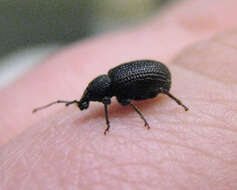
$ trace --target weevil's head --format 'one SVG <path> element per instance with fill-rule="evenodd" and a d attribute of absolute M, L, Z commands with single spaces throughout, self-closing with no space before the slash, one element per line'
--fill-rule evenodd
<path fill-rule="evenodd" d="M 105 100 L 106 99 L 112 97 L 111 79 L 110 79 L 108 75 L 101 75 L 99 76 L 90 82 L 88 86 L 84 92 L 78 104 L 78 108 L 79 106 L 80 110 L 87 109 L 89 106 L 89 102 L 92 101 L 104 102 Z"/>
<path fill-rule="evenodd" d="M 82 110 L 87 109 L 89 106 L 89 101 L 79 101 L 78 104 L 79 109 Z"/>

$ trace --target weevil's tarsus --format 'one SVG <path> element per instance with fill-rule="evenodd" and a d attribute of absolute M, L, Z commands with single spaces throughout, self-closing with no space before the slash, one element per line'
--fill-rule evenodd
<path fill-rule="evenodd" d="M 170 97 L 172 99 L 179 105 L 183 107 L 185 111 L 188 111 L 190 109 L 182 103 L 179 99 L 172 95 L 169 91 L 162 88 L 161 89 L 161 93 L 163 93 Z"/>
<path fill-rule="evenodd" d="M 55 104 L 62 103 L 64 103 L 66 107 L 67 106 L 68 106 L 75 103 L 77 104 L 80 103 L 76 100 L 70 101 L 60 100 L 56 100 L 58 101 L 55 101 L 41 107 L 40 107 L 33 109 L 32 113 L 35 113 L 39 111 L 49 107 Z"/>
<path fill-rule="evenodd" d="M 104 132 L 104 136 L 105 135 L 109 132 L 110 125 L 108 113 L 108 105 L 106 104 L 104 104 L 105 112 L 106 125 L 107 127 Z"/>
<path fill-rule="evenodd" d="M 150 127 L 148 123 L 145 118 L 141 112 L 137 107 L 136 105 L 135 107 L 135 103 L 134 105 L 131 101 L 129 104 L 131 105 L 134 110 L 138 113 L 140 117 L 144 122 L 144 127 L 148 129 L 150 129 Z"/>

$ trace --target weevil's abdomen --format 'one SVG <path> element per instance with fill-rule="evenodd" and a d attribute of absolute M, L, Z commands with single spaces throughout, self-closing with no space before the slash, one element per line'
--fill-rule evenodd
<path fill-rule="evenodd" d="M 108 74 L 112 82 L 112 88 L 113 94 L 122 99 L 142 100 L 155 97 L 159 93 L 161 88 L 169 90 L 171 86 L 171 75 L 167 67 L 163 64 L 159 62 L 150 60 L 141 60 L 137 61 L 134 61 L 122 64 L 110 70 Z"/>

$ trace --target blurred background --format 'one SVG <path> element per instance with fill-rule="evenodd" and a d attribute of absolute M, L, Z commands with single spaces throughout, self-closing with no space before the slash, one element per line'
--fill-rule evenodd
<path fill-rule="evenodd" d="M 108 31 L 112 31 L 121 28 L 139 24 L 150 17 L 161 9 L 163 5 L 175 0 L 118 0 L 116 1 L 110 0 L 26 0 L 1 0 L 0 5 L 0 89 L 4 87 L 21 76 L 35 65 L 50 54 L 63 46 L 75 41 Z"/>

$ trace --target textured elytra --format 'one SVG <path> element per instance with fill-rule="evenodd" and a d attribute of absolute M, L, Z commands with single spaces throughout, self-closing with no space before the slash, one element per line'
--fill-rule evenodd
<path fill-rule="evenodd" d="M 171 85 L 171 75 L 168 69 L 165 65 L 160 62 L 149 60 L 138 60 L 140 61 L 135 61 L 127 63 L 122 64 L 112 69 L 108 73 L 109 77 L 112 83 L 112 90 L 114 95 L 121 99 L 142 100 L 154 97 L 160 92 L 160 88 L 164 89 L 169 90 Z"/>

